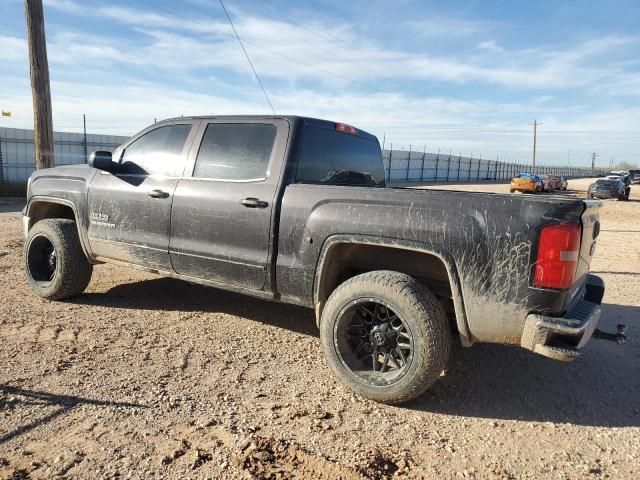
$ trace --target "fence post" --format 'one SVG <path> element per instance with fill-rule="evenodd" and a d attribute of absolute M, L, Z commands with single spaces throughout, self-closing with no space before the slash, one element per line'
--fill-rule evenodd
<path fill-rule="evenodd" d="M 422 163 L 421 176 L 421 181 L 424 181 L 424 170 L 426 151 L 426 144 L 423 149 Z"/>
<path fill-rule="evenodd" d="M 0 138 L 0 182 L 1 184 L 4 180 L 4 174 L 3 161 L 2 142 Z"/>
<path fill-rule="evenodd" d="M 439 156 L 440 150 L 439 148 L 437 154 L 436 163 L 435 176 L 434 180 L 436 183 L 438 178 L 439 160 Z"/>
<path fill-rule="evenodd" d="M 87 139 L 86 120 L 86 116 L 87 115 L 83 114 L 83 134 L 84 154 L 84 163 L 88 163 L 88 150 Z"/>
<path fill-rule="evenodd" d="M 406 180 L 408 183 L 409 179 L 409 172 L 411 157 L 411 145 L 410 145 L 408 157 L 407 161 L 406 172 Z"/>
<path fill-rule="evenodd" d="M 457 179 L 455 180 L 459 181 L 460 175 L 461 157 L 461 152 L 459 152 L 459 157 L 457 173 Z"/>
<path fill-rule="evenodd" d="M 446 180 L 448 183 L 449 179 L 450 166 L 451 160 L 451 149 L 448 158 L 447 165 Z"/>
<path fill-rule="evenodd" d="M 393 144 L 392 141 L 390 145 L 389 156 L 389 180 L 391 180 L 392 170 L 392 156 L 393 148 Z"/>
<path fill-rule="evenodd" d="M 479 178 L 481 166 L 482 158 L 480 153 L 480 155 L 478 161 L 477 176 L 476 180 L 477 180 L 481 179 Z"/>

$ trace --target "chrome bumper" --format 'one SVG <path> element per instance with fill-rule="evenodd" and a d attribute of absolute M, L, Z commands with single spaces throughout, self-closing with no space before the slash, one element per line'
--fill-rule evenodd
<path fill-rule="evenodd" d="M 563 361 L 570 361 L 580 356 L 580 350 L 591 338 L 602 315 L 602 310 L 600 306 L 604 292 L 604 283 L 598 276 L 588 275 L 583 297 L 579 300 L 561 317 L 554 317 L 538 314 L 529 314 L 526 320 L 521 343 L 522 347 L 547 357 Z"/>

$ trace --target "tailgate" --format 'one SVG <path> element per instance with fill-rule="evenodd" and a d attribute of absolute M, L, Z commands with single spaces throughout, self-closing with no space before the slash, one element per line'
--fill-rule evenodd
<path fill-rule="evenodd" d="M 575 276 L 577 284 L 582 284 L 589 270 L 591 261 L 595 252 L 597 239 L 600 231 L 599 210 L 602 204 L 600 201 L 590 200 L 584 200 L 586 207 L 581 217 L 582 225 L 582 240 L 579 255 L 579 259 Z"/>

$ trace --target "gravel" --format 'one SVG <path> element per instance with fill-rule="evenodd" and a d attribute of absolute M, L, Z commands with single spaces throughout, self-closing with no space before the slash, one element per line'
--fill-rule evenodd
<path fill-rule="evenodd" d="M 565 365 L 513 347 L 486 345 L 454 349 L 446 374 L 422 397 L 404 406 L 385 406 L 365 400 L 342 388 L 326 369 L 319 347 L 318 333 L 311 310 L 268 302 L 110 265 L 97 266 L 86 294 L 63 303 L 41 300 L 28 289 L 21 267 L 21 201 L 0 200 L 0 417 L 0 478 L 309 478 L 329 479 L 392 478 L 640 478 L 640 350 L 637 324 L 640 311 L 640 198 L 634 188 L 630 202 L 607 201 L 602 212 L 602 232 L 592 269 L 606 280 L 603 327 L 612 330 L 618 322 L 629 325 L 628 345 L 620 347 L 611 342 L 593 341 L 579 360 Z M 570 195 L 584 195 L 587 181 L 570 181 Z M 459 188 L 505 191 L 506 185 L 453 186 Z"/>

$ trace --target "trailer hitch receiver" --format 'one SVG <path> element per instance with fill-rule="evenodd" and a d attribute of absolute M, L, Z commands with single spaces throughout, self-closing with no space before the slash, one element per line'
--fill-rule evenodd
<path fill-rule="evenodd" d="M 618 324 L 616 329 L 616 333 L 605 332 L 597 328 L 593 333 L 592 338 L 613 341 L 621 345 L 626 344 L 626 325 L 622 324 Z"/>

